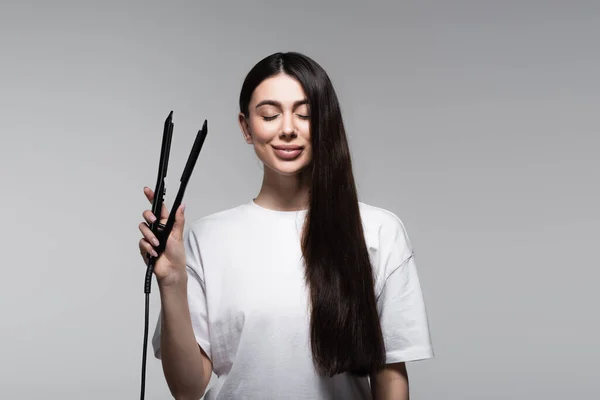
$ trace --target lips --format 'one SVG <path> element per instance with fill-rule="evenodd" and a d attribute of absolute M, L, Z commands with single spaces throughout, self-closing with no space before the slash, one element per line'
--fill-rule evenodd
<path fill-rule="evenodd" d="M 281 159 L 286 160 L 292 160 L 298 157 L 303 151 L 303 147 L 299 146 L 287 145 L 283 146 L 273 146 L 275 154 Z"/>
<path fill-rule="evenodd" d="M 304 147 L 300 146 L 294 145 L 280 145 L 278 146 L 272 146 L 277 150 L 300 150 Z"/>

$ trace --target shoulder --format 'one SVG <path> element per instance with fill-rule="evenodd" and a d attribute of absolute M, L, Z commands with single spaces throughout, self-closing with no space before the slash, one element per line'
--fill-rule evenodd
<path fill-rule="evenodd" d="M 387 209 L 368 204 L 359 201 L 359 207 L 364 229 L 371 233 L 376 233 L 379 239 L 383 241 L 393 241 L 401 245 L 411 246 L 410 245 L 406 228 L 403 222 L 397 214 Z"/>
<path fill-rule="evenodd" d="M 399 216 L 390 210 L 361 202 L 359 202 L 359 207 L 366 241 L 373 265 L 376 277 L 383 282 L 394 270 L 398 268 L 413 256 L 413 248 L 408 235 L 405 225 Z"/>
<path fill-rule="evenodd" d="M 220 210 L 204 216 L 189 223 L 188 231 L 198 238 L 204 237 L 217 234 L 220 232 L 226 232 L 240 226 L 246 214 L 246 205 L 242 204 L 231 208 Z"/>
<path fill-rule="evenodd" d="M 231 248 L 231 243 L 237 243 L 240 239 L 240 227 L 243 223 L 242 219 L 245 217 L 244 204 L 212 213 L 195 220 L 186 223 L 186 227 L 184 233 L 184 245 L 186 252 L 188 267 L 194 271 L 202 280 L 205 279 L 205 260 L 212 254 L 226 254 Z"/>
<path fill-rule="evenodd" d="M 361 216 L 365 222 L 378 224 L 388 226 L 394 226 L 398 227 L 403 226 L 401 219 L 393 212 L 387 209 L 363 202 L 359 202 L 359 207 Z"/>

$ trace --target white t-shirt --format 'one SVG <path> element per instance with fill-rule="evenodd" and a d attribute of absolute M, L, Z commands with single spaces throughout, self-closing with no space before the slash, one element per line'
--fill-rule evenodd
<path fill-rule="evenodd" d="M 214 373 L 219 377 L 205 395 L 205 400 L 226 399 L 362 400 L 371 398 L 368 378 L 358 378 L 344 373 L 331 378 L 317 375 L 312 361 L 309 339 L 309 291 L 305 284 L 299 236 L 306 211 L 277 211 L 264 208 L 251 201 L 245 204 L 204 217 L 191 224 L 185 234 L 188 278 L 188 298 L 192 324 L 197 342 L 212 360 Z M 389 211 L 360 202 L 359 206 L 368 250 L 375 274 L 375 292 L 386 349 L 387 363 L 425 359 L 434 357 L 426 310 L 411 245 L 401 220 Z M 160 359 L 160 314 L 152 341 L 155 357 Z"/>

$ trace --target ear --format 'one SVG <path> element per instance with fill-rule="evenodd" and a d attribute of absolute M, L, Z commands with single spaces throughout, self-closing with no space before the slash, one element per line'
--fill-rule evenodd
<path fill-rule="evenodd" d="M 238 115 L 238 121 L 246 143 L 251 144 L 253 143 L 249 125 L 247 120 L 244 114 L 240 112 Z"/>

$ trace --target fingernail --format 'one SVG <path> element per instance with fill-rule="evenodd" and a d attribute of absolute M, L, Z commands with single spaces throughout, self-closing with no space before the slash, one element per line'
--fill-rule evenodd
<path fill-rule="evenodd" d="M 182 208 L 182 212 L 185 212 L 186 204 L 183 204 Z"/>
<path fill-rule="evenodd" d="M 153 215 L 150 216 L 150 221 L 153 222 L 155 222 L 157 218 Z"/>
<path fill-rule="evenodd" d="M 158 255 L 156 251 L 154 250 L 152 250 L 152 254 L 154 257 L 158 257 Z"/>
<path fill-rule="evenodd" d="M 153 240 L 152 240 L 155 246 L 158 246 L 159 244 L 159 240 L 158 242 L 157 238 L 153 238 Z"/>

